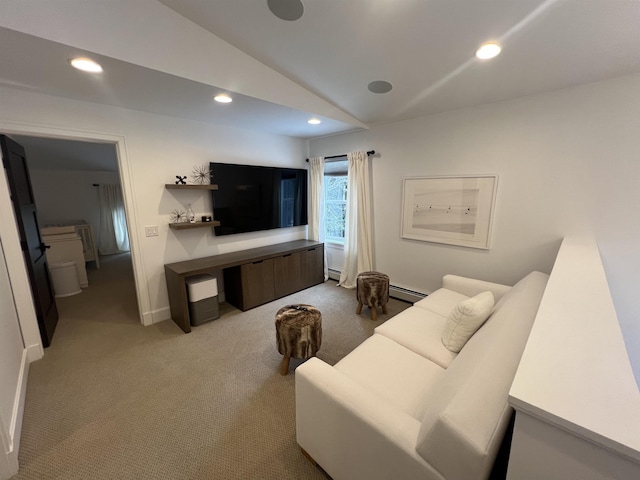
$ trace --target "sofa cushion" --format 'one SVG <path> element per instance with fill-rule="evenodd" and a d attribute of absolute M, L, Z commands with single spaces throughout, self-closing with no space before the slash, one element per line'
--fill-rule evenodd
<path fill-rule="evenodd" d="M 445 370 L 433 362 L 417 354 L 386 337 L 378 334 L 374 334 L 336 364 L 335 368 L 361 386 L 382 398 L 402 411 L 421 421 L 425 412 L 429 398 L 435 383 L 441 378 Z"/>
<path fill-rule="evenodd" d="M 388 337 L 397 343 L 434 362 L 446 369 L 457 354 L 447 349 L 441 341 L 441 337 L 446 321 L 446 317 L 422 308 L 411 307 L 383 323 L 375 329 L 375 333 Z"/>
<path fill-rule="evenodd" d="M 414 306 L 428 310 L 438 314 L 446 318 L 454 307 L 459 303 L 471 297 L 444 288 L 440 288 L 414 304 Z"/>
<path fill-rule="evenodd" d="M 443 345 L 449 350 L 453 352 L 458 353 L 471 337 L 487 319 L 493 310 L 494 304 L 494 298 L 492 292 L 486 291 L 459 303 L 454 307 L 448 316 L 441 337 Z"/>

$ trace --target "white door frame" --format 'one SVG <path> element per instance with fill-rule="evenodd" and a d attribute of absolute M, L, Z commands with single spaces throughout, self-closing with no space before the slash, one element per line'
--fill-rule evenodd
<path fill-rule="evenodd" d="M 132 175 L 132 170 L 127 156 L 125 136 L 38 125 L 7 122 L 0 121 L 0 133 L 23 135 L 70 140 L 115 144 L 120 180 L 122 189 L 129 236 L 134 277 L 140 321 L 144 325 L 149 325 L 153 323 L 150 305 L 150 299 L 140 245 L 136 203 Z M 20 323 L 23 333 L 33 337 L 33 322 L 35 318 L 24 319 L 20 317 Z M 0 232 L 8 229 L 14 230 L 17 236 L 17 225 L 0 225 Z M 31 346 L 34 342 L 34 338 L 25 338 L 25 344 Z M 38 334 L 37 343 L 40 344 L 39 331 L 36 323 L 35 330 Z M 28 324 L 23 326 L 23 320 Z"/>

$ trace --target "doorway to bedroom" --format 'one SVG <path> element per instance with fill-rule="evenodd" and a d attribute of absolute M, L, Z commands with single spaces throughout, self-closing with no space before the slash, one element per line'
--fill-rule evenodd
<path fill-rule="evenodd" d="M 45 234 L 44 243 L 58 247 L 64 243 L 55 240 L 66 235 L 77 237 L 78 249 L 83 248 L 78 263 L 78 274 L 81 280 L 81 293 L 68 295 L 55 297 L 59 313 L 58 336 L 70 323 L 79 324 L 86 321 L 85 329 L 93 320 L 108 318 L 97 314 L 105 309 L 111 311 L 114 321 L 139 324 L 139 314 L 124 204 L 122 197 L 116 144 L 12 134 L 11 138 L 24 147 L 41 230 Z M 70 255 L 63 249 L 63 255 Z M 54 335 L 52 346 L 56 343 Z"/>

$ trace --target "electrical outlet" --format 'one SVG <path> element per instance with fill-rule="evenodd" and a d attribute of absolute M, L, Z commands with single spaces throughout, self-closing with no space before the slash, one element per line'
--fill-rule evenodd
<path fill-rule="evenodd" d="M 158 236 L 158 227 L 157 225 L 154 225 L 150 226 L 145 226 L 145 233 L 146 237 L 149 237 Z"/>

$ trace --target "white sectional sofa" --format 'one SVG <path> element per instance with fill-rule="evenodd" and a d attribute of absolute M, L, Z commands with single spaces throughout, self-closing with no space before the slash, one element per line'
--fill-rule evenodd
<path fill-rule="evenodd" d="M 376 328 L 374 334 L 333 367 L 314 357 L 296 369 L 296 426 L 298 443 L 334 480 L 377 479 L 452 479 L 463 480 L 486 479 L 489 475 L 513 410 L 508 404 L 508 393 L 549 276 L 533 271 L 512 287 L 451 275 L 444 276 L 442 287 L 400 314 Z M 443 330 L 452 311 L 464 301 L 486 291 L 493 293 L 495 305 L 486 321 L 456 354 L 442 344 Z"/>

